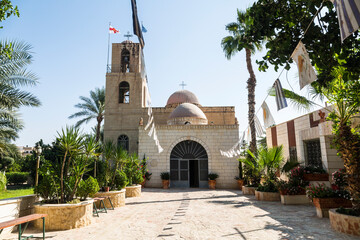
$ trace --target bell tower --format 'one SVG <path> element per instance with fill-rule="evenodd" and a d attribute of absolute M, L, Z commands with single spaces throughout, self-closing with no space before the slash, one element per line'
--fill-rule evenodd
<path fill-rule="evenodd" d="M 119 144 L 129 151 L 129 153 L 138 152 L 138 126 L 147 106 L 146 96 L 147 90 L 147 81 L 145 71 L 145 65 L 141 47 L 139 43 L 134 43 L 131 41 L 127 40 L 121 43 L 112 43 L 112 57 L 111 66 L 108 67 L 108 71 L 106 75 L 105 100 L 105 108 L 104 137 L 105 141 L 111 140 L 115 143 Z"/>

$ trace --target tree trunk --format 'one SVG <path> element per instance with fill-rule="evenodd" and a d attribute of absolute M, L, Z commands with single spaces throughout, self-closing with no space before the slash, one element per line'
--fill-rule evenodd
<path fill-rule="evenodd" d="M 64 155 L 64 157 L 61 170 L 60 182 L 61 186 L 61 197 L 60 195 L 61 199 L 60 200 L 62 204 L 64 201 L 64 190 L 63 183 L 64 173 L 65 161 L 66 163 L 67 150 Z"/>
<path fill-rule="evenodd" d="M 101 123 L 103 119 L 102 116 L 98 116 L 97 119 L 96 135 L 96 140 L 95 138 L 96 143 L 98 143 L 100 139 L 100 133 Z M 94 160 L 94 178 L 96 178 L 96 174 L 97 170 L 96 168 L 97 166 L 96 162 L 98 157 L 97 156 Z"/>
<path fill-rule="evenodd" d="M 247 68 L 250 75 L 250 76 L 247 82 L 248 94 L 248 104 L 249 108 L 248 113 L 248 122 L 250 129 L 251 132 L 250 151 L 255 154 L 257 151 L 256 137 L 255 120 L 254 121 L 255 113 L 255 94 L 256 80 L 251 61 L 251 50 L 249 49 L 245 49 L 246 51 L 246 58 Z"/>
<path fill-rule="evenodd" d="M 335 143 L 337 144 L 338 152 L 340 153 L 341 157 L 344 162 L 344 166 L 346 170 L 348 187 L 347 188 L 350 193 L 352 199 L 353 209 L 359 213 L 360 213 L 360 152 L 360 141 L 359 136 L 355 134 L 351 131 L 351 127 L 345 123 L 340 123 L 339 130 L 338 134 L 336 134 Z"/>

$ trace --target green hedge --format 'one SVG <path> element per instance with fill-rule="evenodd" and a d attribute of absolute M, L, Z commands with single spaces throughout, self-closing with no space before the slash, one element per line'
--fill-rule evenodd
<path fill-rule="evenodd" d="M 29 173 L 27 172 L 8 172 L 10 173 L 6 173 L 6 176 L 8 184 L 22 184 L 26 182 L 29 176 Z"/>
<path fill-rule="evenodd" d="M 7 180 L 5 174 L 2 173 L 4 172 L 0 172 L 0 192 L 4 191 L 6 188 Z"/>

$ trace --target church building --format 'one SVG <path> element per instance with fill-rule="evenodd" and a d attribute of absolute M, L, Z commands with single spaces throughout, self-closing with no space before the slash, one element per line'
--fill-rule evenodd
<path fill-rule="evenodd" d="M 183 187 L 208 188 L 208 173 L 213 172 L 218 174 L 216 188 L 236 188 L 237 183 L 234 177 L 238 176 L 238 162 L 236 157 L 221 156 L 220 151 L 226 151 L 239 141 L 239 126 L 235 114 L 235 106 L 203 106 L 199 100 L 193 92 L 186 90 L 177 91 L 167 98 L 164 95 L 164 107 L 149 107 L 149 98 L 144 58 L 140 44 L 127 40 L 121 43 L 112 43 L 112 63 L 106 75 L 106 93 L 104 135 L 105 140 L 111 140 L 121 145 L 131 153 L 136 151 L 141 159 L 144 155 L 148 160 L 148 168 L 152 175 L 151 180 L 146 183 L 146 187 L 161 187 L 160 172 L 170 172 L 170 187 Z M 146 127 L 150 117 L 150 112 L 155 124 L 156 138 L 163 151 L 159 151 L 157 143 L 152 136 L 154 130 Z"/>

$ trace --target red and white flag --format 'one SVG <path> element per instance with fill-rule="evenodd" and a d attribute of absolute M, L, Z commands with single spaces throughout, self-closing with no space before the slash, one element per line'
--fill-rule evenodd
<path fill-rule="evenodd" d="M 111 26 L 109 26 L 109 33 L 114 34 L 119 33 L 119 30 L 118 30 Z"/>

